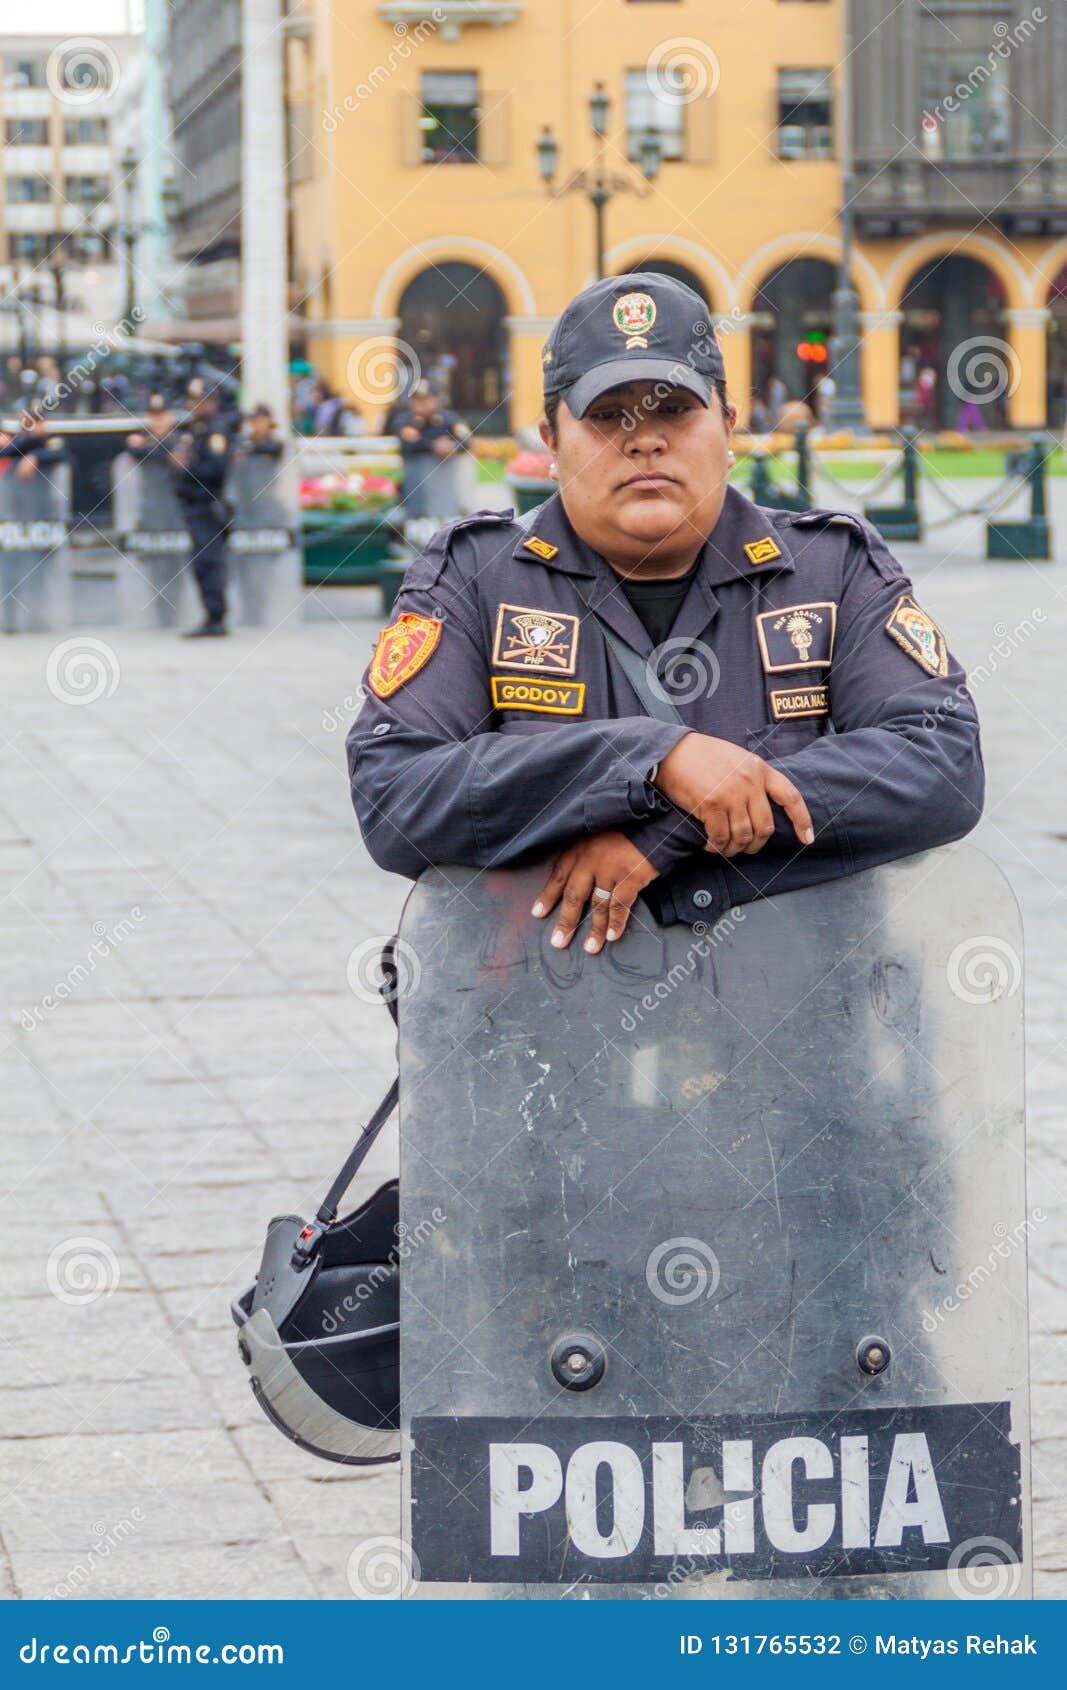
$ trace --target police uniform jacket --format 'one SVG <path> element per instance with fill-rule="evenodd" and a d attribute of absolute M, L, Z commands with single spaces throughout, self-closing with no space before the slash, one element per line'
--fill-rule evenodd
<path fill-rule="evenodd" d="M 573 532 L 557 493 L 524 528 L 509 513 L 480 513 L 443 529 L 410 568 L 363 685 L 366 700 L 348 738 L 352 794 L 367 848 L 380 866 L 415 878 L 431 862 L 493 867 L 559 848 L 583 835 L 607 829 L 624 830 L 660 873 L 644 895 L 664 921 L 695 921 L 749 899 L 823 881 L 954 840 L 976 824 L 984 795 L 977 717 L 960 668 L 875 528 L 846 512 L 789 513 L 759 508 L 731 487 L 668 640 L 656 653 L 615 572 Z M 786 816 L 775 806 L 776 831 L 760 853 L 728 860 L 706 851 L 703 829 L 660 796 L 648 777 L 689 728 L 730 741 L 781 768 L 805 797 L 815 829 L 815 844 L 801 848 Z M 650 718 L 606 639 L 605 626 L 666 677 L 685 653 L 690 679 L 670 691 L 683 726 Z"/>
<path fill-rule="evenodd" d="M 412 411 L 403 411 L 396 420 L 395 428 L 400 440 L 401 455 L 404 459 L 416 457 L 431 452 L 436 441 L 442 438 L 460 440 L 462 433 L 458 414 L 446 409 L 437 412 L 429 418 L 417 417 Z M 416 428 L 419 434 L 418 439 L 412 442 L 401 437 L 401 430 L 408 427 Z"/>
<path fill-rule="evenodd" d="M 9 438 L 0 435 L 0 460 L 19 459 L 30 456 L 34 457 L 40 467 L 49 467 L 68 462 L 69 456 L 64 441 L 58 436 L 45 437 L 41 432 L 36 434 L 21 430 Z"/>

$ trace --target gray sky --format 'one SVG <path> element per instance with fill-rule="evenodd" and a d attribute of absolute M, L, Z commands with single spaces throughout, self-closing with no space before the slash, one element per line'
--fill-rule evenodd
<path fill-rule="evenodd" d="M 2 0 L 2 18 L 0 28 L 4 34 L 24 32 L 28 33 L 51 34 L 66 31 L 79 37 L 91 36 L 94 31 L 115 32 L 125 28 L 128 14 L 138 20 L 141 10 L 139 0 Z"/>

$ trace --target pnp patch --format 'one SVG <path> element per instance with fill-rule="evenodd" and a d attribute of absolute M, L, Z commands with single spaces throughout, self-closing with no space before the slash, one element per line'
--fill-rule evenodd
<path fill-rule="evenodd" d="M 498 613 L 492 657 L 492 666 L 564 676 L 573 676 L 575 672 L 580 627 L 579 618 L 575 615 L 507 604 L 501 604 Z"/>
<path fill-rule="evenodd" d="M 816 687 L 786 691 L 772 691 L 770 695 L 773 716 L 776 721 L 786 721 L 801 718 L 829 715 L 829 689 L 825 685 Z"/>
<path fill-rule="evenodd" d="M 526 680 L 495 676 L 491 678 L 492 705 L 499 711 L 513 710 L 555 714 L 578 715 L 584 710 L 585 683 Z"/>
<path fill-rule="evenodd" d="M 943 678 L 948 674 L 949 660 L 947 643 L 940 629 L 910 595 L 901 595 L 886 625 L 886 629 L 892 639 L 917 663 L 930 675 Z"/>
<path fill-rule="evenodd" d="M 787 606 L 780 610 L 761 613 L 756 618 L 757 633 L 764 670 L 769 674 L 809 667 L 829 667 L 832 655 L 836 625 L 836 604 L 832 601 L 819 601 L 814 603 Z"/>
<path fill-rule="evenodd" d="M 758 540 L 745 543 L 744 550 L 751 564 L 757 566 L 782 556 L 780 548 L 772 537 L 768 535 Z"/>
<path fill-rule="evenodd" d="M 558 553 L 558 547 L 542 539 L 538 536 L 532 536 L 525 542 L 524 549 L 528 550 L 545 559 L 553 559 Z"/>

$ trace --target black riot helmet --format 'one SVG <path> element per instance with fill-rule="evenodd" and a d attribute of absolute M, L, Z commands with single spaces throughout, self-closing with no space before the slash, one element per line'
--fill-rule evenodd
<path fill-rule="evenodd" d="M 335 1179 L 313 1223 L 289 1214 L 271 1220 L 257 1279 L 231 1306 L 239 1330 L 238 1348 L 256 1398 L 272 1422 L 297 1444 L 320 1457 L 354 1466 L 393 1462 L 399 1458 L 399 1288 L 398 1255 L 399 1189 L 395 1179 L 382 1186 L 355 1211 L 337 1219 L 337 1206 L 397 1101 L 398 1081 L 394 1081 Z M 383 957 L 383 994 L 395 1016 L 395 966 L 389 945 Z"/>

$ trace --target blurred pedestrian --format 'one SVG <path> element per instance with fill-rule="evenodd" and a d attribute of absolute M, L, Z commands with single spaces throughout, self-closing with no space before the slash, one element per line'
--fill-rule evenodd
<path fill-rule="evenodd" d="M 407 407 L 396 419 L 395 428 L 399 437 L 403 466 L 403 506 L 409 520 L 426 516 L 447 517 L 458 513 L 459 495 L 454 473 L 441 474 L 441 466 L 461 450 L 470 436 L 470 430 L 455 413 L 442 405 L 440 397 L 430 383 L 422 381 L 413 389 Z"/>

